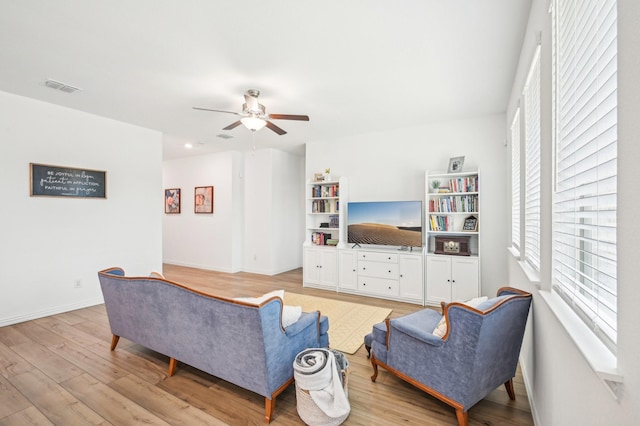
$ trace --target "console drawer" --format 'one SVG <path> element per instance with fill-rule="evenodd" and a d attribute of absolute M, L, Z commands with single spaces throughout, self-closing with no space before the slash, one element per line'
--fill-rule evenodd
<path fill-rule="evenodd" d="M 395 297 L 399 296 L 399 281 L 390 279 L 371 277 L 367 277 L 359 276 L 358 281 L 358 292 L 367 293 L 385 296 L 391 296 Z"/>
<path fill-rule="evenodd" d="M 398 255 L 396 254 L 380 252 L 360 251 L 358 254 L 358 259 L 361 260 L 376 262 L 394 263 L 398 263 Z"/>
<path fill-rule="evenodd" d="M 395 280 L 399 280 L 399 269 L 397 263 L 386 263 L 370 261 L 366 261 L 360 260 L 358 263 L 358 274 L 362 276 L 374 277 L 381 278 L 387 278 Z"/>

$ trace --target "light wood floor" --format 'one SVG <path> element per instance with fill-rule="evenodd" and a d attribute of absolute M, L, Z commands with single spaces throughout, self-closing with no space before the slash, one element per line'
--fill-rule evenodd
<path fill-rule="evenodd" d="M 0 425 L 190 425 L 263 425 L 264 398 L 182 364 L 173 377 L 167 377 L 168 358 L 122 338 L 114 353 L 109 350 L 111 335 L 104 305 L 87 308 L 0 328 Z M 352 410 L 344 425 L 457 425 L 454 410 L 382 370 L 376 383 L 370 382 L 371 368 L 363 346 L 356 354 L 350 355 L 349 394 Z M 422 308 L 414 305 L 306 288 L 302 287 L 301 269 L 270 277 L 245 273 L 226 274 L 169 265 L 165 265 L 164 274 L 169 279 L 224 296 L 255 296 L 277 289 L 317 296 L 392 308 L 392 317 L 403 315 Z M 510 401 L 503 386 L 469 410 L 470 425 L 534 425 L 520 372 L 515 379 L 516 401 Z M 273 425 L 302 425 L 296 411 L 295 387 L 291 386 L 277 398 Z"/>

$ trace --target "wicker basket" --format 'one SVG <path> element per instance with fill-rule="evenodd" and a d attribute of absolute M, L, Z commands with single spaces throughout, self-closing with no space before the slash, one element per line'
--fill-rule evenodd
<path fill-rule="evenodd" d="M 310 426 L 336 426 L 341 424 L 346 420 L 349 415 L 349 412 L 342 416 L 335 418 L 330 417 L 321 410 L 315 403 L 310 395 L 308 390 L 301 389 L 296 381 L 295 385 L 296 391 L 297 410 L 300 417 L 304 422 L 306 424 Z M 348 370 L 341 370 L 343 388 L 346 396 L 348 399 Z"/>

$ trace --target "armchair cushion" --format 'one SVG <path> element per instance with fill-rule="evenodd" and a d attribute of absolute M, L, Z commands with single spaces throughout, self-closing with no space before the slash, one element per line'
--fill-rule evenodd
<path fill-rule="evenodd" d="M 445 336 L 447 332 L 447 324 L 445 315 L 443 315 L 433 331 L 433 335 L 441 338 Z M 474 298 L 462 303 L 466 305 L 474 308 L 478 308 L 484 305 L 489 299 L 485 296 Z M 491 306 L 496 302 L 493 299 L 489 305 Z M 483 308 L 478 310 L 484 310 Z"/>

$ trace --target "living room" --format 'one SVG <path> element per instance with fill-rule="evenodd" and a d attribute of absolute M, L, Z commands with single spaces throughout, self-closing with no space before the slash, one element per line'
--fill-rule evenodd
<path fill-rule="evenodd" d="M 534 293 L 533 309 L 520 360 L 536 424 L 632 424 L 639 416 L 640 368 L 635 360 L 640 344 L 635 328 L 640 290 L 634 283 L 634 248 L 640 232 L 633 216 L 639 206 L 635 192 L 640 148 L 632 142 L 639 129 L 640 90 L 637 86 L 640 5 L 630 1 L 618 1 L 618 242 L 618 328 L 617 373 L 624 375 L 616 396 L 588 362 L 538 292 L 548 288 L 551 265 L 550 208 L 551 190 L 543 194 L 541 250 L 547 260 L 542 263 L 540 283 L 531 282 L 509 251 L 510 185 L 509 126 L 536 44 L 536 35 L 541 30 L 543 48 L 550 46 L 549 2 L 534 0 L 508 105 L 494 114 L 372 132 L 307 144 L 304 157 L 276 149 L 258 149 L 243 153 L 234 151 L 163 161 L 162 132 L 15 94 L 9 89 L 0 93 L 0 128 L 4 137 L 0 159 L 5 186 L 4 237 L 0 286 L 6 296 L 0 302 L 0 326 L 102 303 L 96 271 L 118 265 L 134 275 L 162 269 L 164 262 L 230 272 L 244 271 L 271 275 L 302 266 L 304 182 L 330 166 L 332 175 L 350 178 L 350 198 L 356 200 L 423 199 L 425 171 L 446 169 L 450 157 L 465 155 L 465 169 L 478 169 L 482 172 L 483 198 L 483 240 L 482 293 L 489 296 L 506 284 Z M 108 171 L 108 199 L 102 200 L 63 199 L 29 197 L 28 165 L 32 162 L 85 167 Z M 210 184 L 215 186 L 215 214 L 207 217 L 190 213 L 190 188 Z M 182 187 L 186 194 L 183 215 L 165 215 L 161 209 L 163 188 Z M 551 161 L 543 162 L 543 180 L 551 177 Z M 550 65 L 542 77 L 543 87 L 550 87 Z M 551 122 L 542 120 L 544 134 L 551 135 Z M 551 106 L 550 92 L 543 92 L 543 104 Z M 551 159 L 550 142 L 542 148 Z M 551 57 L 543 52 L 543 64 Z"/>

